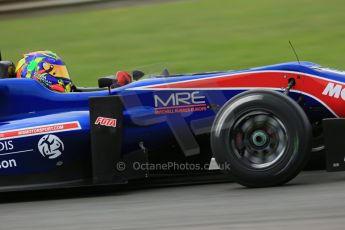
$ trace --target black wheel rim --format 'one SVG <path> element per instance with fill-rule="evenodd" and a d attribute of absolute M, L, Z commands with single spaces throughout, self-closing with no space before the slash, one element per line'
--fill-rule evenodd
<path fill-rule="evenodd" d="M 288 138 L 286 129 L 283 123 L 278 117 L 271 113 L 263 111 L 252 111 L 241 115 L 240 118 L 235 121 L 234 125 L 231 129 L 230 136 L 230 146 L 238 159 L 248 167 L 258 169 L 264 169 L 270 167 L 279 161 L 284 154 L 288 143 Z"/>

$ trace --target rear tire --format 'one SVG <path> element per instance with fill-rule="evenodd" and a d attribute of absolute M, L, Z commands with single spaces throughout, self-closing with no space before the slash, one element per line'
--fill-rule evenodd
<path fill-rule="evenodd" d="M 294 178 L 304 167 L 308 161 L 310 156 L 312 139 L 312 131 L 310 123 L 306 115 L 299 105 L 290 98 L 283 94 L 278 92 L 265 90 L 252 90 L 240 94 L 230 100 L 221 108 L 214 121 L 211 133 L 211 147 L 217 162 L 223 171 L 232 175 L 238 183 L 248 187 L 259 187 L 276 186 L 284 184 Z"/>

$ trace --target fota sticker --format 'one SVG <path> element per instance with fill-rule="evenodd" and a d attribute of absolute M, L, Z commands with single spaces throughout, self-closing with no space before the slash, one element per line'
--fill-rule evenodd
<path fill-rule="evenodd" d="M 94 124 L 97 125 L 99 125 L 109 127 L 117 127 L 117 119 L 104 117 L 98 116 Z"/>

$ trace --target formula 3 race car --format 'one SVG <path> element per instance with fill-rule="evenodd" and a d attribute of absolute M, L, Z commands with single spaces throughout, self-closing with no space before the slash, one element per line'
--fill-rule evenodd
<path fill-rule="evenodd" d="M 232 71 L 176 75 L 165 74 L 140 80 L 119 88 L 112 88 L 115 78 L 99 78 L 99 88 L 78 88 L 78 92 L 68 93 L 59 93 L 51 91 L 32 79 L 17 79 L 12 76 L 13 63 L 6 61 L 0 61 L 0 99 L 1 103 L 0 122 L 0 190 L 5 191 L 12 190 L 116 184 L 125 184 L 129 181 L 154 177 L 164 177 L 208 173 L 209 164 L 214 156 L 221 171 L 232 177 L 240 184 L 250 187 L 260 187 L 281 185 L 293 179 L 305 166 L 313 152 L 327 150 L 327 168 L 332 171 L 345 169 L 344 155 L 340 150 L 344 148 L 342 133 L 345 128 L 345 95 L 345 73 L 325 68 L 313 63 L 305 62 L 286 63 L 239 71 Z"/>

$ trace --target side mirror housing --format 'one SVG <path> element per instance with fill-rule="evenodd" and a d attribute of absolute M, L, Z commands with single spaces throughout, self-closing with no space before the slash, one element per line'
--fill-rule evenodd
<path fill-rule="evenodd" d="M 113 85 L 116 84 L 117 80 L 112 76 L 108 76 L 110 77 L 103 77 L 98 79 L 98 84 L 99 88 L 105 88 L 105 87 L 109 88 Z"/>
<path fill-rule="evenodd" d="M 0 76 L 1 80 L 3 78 L 14 78 L 15 76 L 15 67 L 13 63 L 9 61 L 0 61 Z"/>
<path fill-rule="evenodd" d="M 134 70 L 132 73 L 133 80 L 137 81 L 141 79 L 145 74 L 145 73 L 139 70 Z"/>

